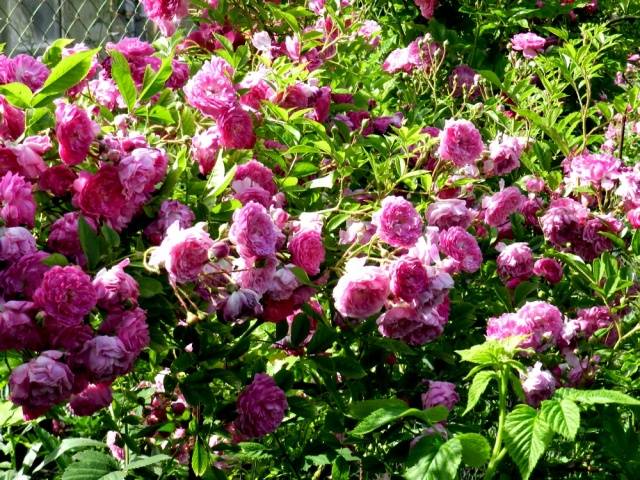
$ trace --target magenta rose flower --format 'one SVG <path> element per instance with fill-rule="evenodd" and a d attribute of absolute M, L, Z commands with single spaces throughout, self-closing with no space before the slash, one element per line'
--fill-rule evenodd
<path fill-rule="evenodd" d="M 48 315 L 63 324 L 76 323 L 83 318 L 95 307 L 97 300 L 96 291 L 91 282 L 91 278 L 77 266 L 55 266 L 44 274 L 41 285 L 33 295 L 34 303 Z"/>
<path fill-rule="evenodd" d="M 115 330 L 117 336 L 127 350 L 136 356 L 145 348 L 149 345 L 150 341 L 148 326 L 146 320 L 146 312 L 139 307 L 134 309 L 121 312 L 114 312 L 108 316 L 114 315 L 119 317 Z M 113 322 L 113 319 L 108 319 Z"/>
<path fill-rule="evenodd" d="M 269 257 L 255 261 L 254 260 L 240 257 L 233 262 L 234 268 L 232 275 L 233 280 L 242 288 L 252 290 L 260 295 L 264 294 L 269 289 L 272 284 L 278 262 L 275 257 Z"/>
<path fill-rule="evenodd" d="M 252 383 L 242 391 L 237 400 L 236 405 L 238 415 L 234 423 L 235 428 L 242 437 L 249 438 L 259 438 L 276 430 L 281 423 L 288 407 L 286 396 L 283 390 L 279 388 L 273 378 L 265 374 L 260 373 L 255 375 Z"/>
<path fill-rule="evenodd" d="M 540 258 L 534 263 L 533 274 L 542 277 L 550 283 L 553 284 L 559 283 L 563 276 L 563 268 L 561 263 L 554 259 L 550 258 Z"/>
<path fill-rule="evenodd" d="M 40 88 L 41 88 L 50 73 L 48 68 L 43 63 L 31 56 L 26 54 L 20 54 L 11 59 L 13 78 L 11 81 L 24 83 L 26 85 L 34 92 Z"/>
<path fill-rule="evenodd" d="M 545 39 L 531 32 L 527 32 L 514 35 L 511 40 L 511 48 L 516 51 L 522 51 L 524 58 L 535 58 L 540 52 L 544 50 L 546 43 Z"/>
<path fill-rule="evenodd" d="M 250 149 L 254 147 L 256 141 L 256 137 L 253 128 L 253 122 L 250 114 L 238 105 L 233 105 L 225 110 L 218 118 L 218 127 L 220 134 L 220 142 L 223 147 L 233 149 Z"/>
<path fill-rule="evenodd" d="M 0 180 L 0 218 L 4 221 L 5 225 L 10 227 L 22 225 L 33 227 L 35 220 L 36 205 L 32 193 L 32 186 L 20 175 L 7 172 Z"/>
<path fill-rule="evenodd" d="M 11 105 L 4 96 L 0 95 L 0 139 L 9 140 L 15 140 L 23 134 L 25 129 L 25 115 L 23 111 Z"/>
<path fill-rule="evenodd" d="M 275 183 L 273 171 L 258 161 L 252 159 L 248 162 L 237 166 L 234 176 L 234 183 L 248 179 L 251 183 L 258 186 L 267 191 L 270 196 L 277 194 L 277 187 Z"/>
<path fill-rule="evenodd" d="M 432 226 L 435 226 L 442 230 L 445 230 L 451 227 L 456 226 L 466 229 L 471 225 L 473 218 L 473 212 L 467 208 L 465 200 L 455 199 L 443 199 L 430 204 L 426 213 L 427 223 Z"/>
<path fill-rule="evenodd" d="M 210 261 L 210 252 L 214 244 L 205 228 L 207 223 L 201 222 L 190 228 L 181 229 L 177 221 L 169 227 L 165 238 L 160 245 L 151 255 L 149 265 L 158 267 L 163 266 L 168 271 L 170 282 L 175 283 L 184 283 L 196 280 Z"/>
<path fill-rule="evenodd" d="M 472 68 L 465 64 L 461 64 L 454 68 L 448 80 L 449 87 L 454 97 L 460 97 L 466 94 L 471 100 L 479 95 L 478 83 L 478 74 Z"/>
<path fill-rule="evenodd" d="M 505 135 L 501 135 L 492 141 L 489 146 L 489 156 L 485 161 L 483 165 L 483 174 L 488 177 L 495 176 L 502 176 L 511 172 L 520 166 L 520 157 L 525 146 L 524 140 L 516 137 L 512 137 Z"/>
<path fill-rule="evenodd" d="M 59 145 L 59 152 L 61 160 L 69 166 L 76 165 L 83 162 L 88 155 L 91 144 L 95 139 L 101 128 L 90 119 L 86 111 L 76 105 L 65 103 L 59 100 L 56 104 L 55 116 L 56 124 L 56 135 Z"/>
<path fill-rule="evenodd" d="M 86 172 L 81 172 L 80 176 L 74 183 L 74 191 L 73 204 L 80 209 L 86 215 L 92 217 L 101 217 L 107 220 L 117 223 L 119 218 L 123 211 L 127 202 L 124 192 L 124 188 L 120 180 L 117 167 L 109 164 L 105 164 L 94 174 L 90 174 Z"/>
<path fill-rule="evenodd" d="M 188 103 L 203 113 L 217 119 L 236 102 L 236 92 L 232 80 L 234 71 L 230 64 L 225 60 L 219 57 L 214 56 L 208 61 L 204 63 L 202 67 L 189 81 L 184 88 L 184 92 Z"/>
<path fill-rule="evenodd" d="M 420 259 L 406 255 L 399 258 L 392 264 L 390 272 L 390 288 L 392 293 L 396 296 L 408 302 L 419 299 L 429 286 L 429 276 L 426 268 Z"/>
<path fill-rule="evenodd" d="M 381 240 L 395 247 L 411 247 L 415 244 L 422 233 L 423 223 L 421 218 L 411 203 L 402 197 L 390 196 L 382 200 L 380 209 L 372 215 L 372 224 L 376 226 L 378 235 Z"/>
<path fill-rule="evenodd" d="M 427 391 L 421 395 L 422 405 L 424 409 L 426 409 L 438 406 L 443 406 L 450 410 L 459 402 L 460 398 L 456 391 L 456 387 L 453 383 L 441 381 L 429 381 L 429 387 Z"/>
<path fill-rule="evenodd" d="M 182 18 L 188 16 L 189 0 L 142 0 L 146 15 L 154 22 L 164 36 L 171 36 L 175 31 Z"/>
<path fill-rule="evenodd" d="M 421 15 L 426 19 L 430 19 L 434 16 L 434 11 L 438 3 L 438 0 L 414 0 L 415 4 L 420 10 Z"/>
<path fill-rule="evenodd" d="M 37 252 L 36 241 L 30 231 L 22 227 L 12 227 L 6 228 L 0 227 L 0 261 L 6 261 L 12 263 L 17 262 L 22 256 Z"/>
<path fill-rule="evenodd" d="M 497 258 L 497 266 L 499 275 L 506 283 L 509 288 L 514 288 L 521 282 L 531 277 L 533 273 L 534 264 L 532 250 L 526 242 L 517 242 L 506 246 L 501 245 L 500 253 Z"/>
<path fill-rule="evenodd" d="M 14 404 L 22 406 L 25 419 L 33 419 L 43 414 L 53 406 L 67 399 L 72 391 L 74 378 L 68 366 L 59 360 L 63 357 L 62 352 L 54 351 L 46 351 L 30 361 L 15 368 L 9 379 L 9 398 Z"/>
<path fill-rule="evenodd" d="M 228 322 L 238 320 L 244 318 L 250 318 L 258 316 L 263 313 L 263 309 L 260 303 L 260 295 L 251 289 L 241 288 L 240 289 L 232 293 L 225 301 L 222 309 L 223 319 Z"/>
<path fill-rule="evenodd" d="M 451 258 L 454 262 L 452 267 L 454 271 L 464 271 L 468 273 L 472 273 L 478 270 L 482 263 L 482 253 L 475 237 L 460 227 L 452 227 L 447 230 L 440 233 L 438 240 L 438 247 L 441 252 Z"/>
<path fill-rule="evenodd" d="M 277 246 L 282 234 L 276 226 L 264 206 L 256 202 L 251 201 L 233 213 L 233 221 L 229 233 L 229 238 L 234 245 L 241 256 L 248 258 L 260 258 L 272 256 L 275 254 Z"/>
<path fill-rule="evenodd" d="M 394 306 L 381 315 L 377 320 L 378 329 L 381 335 L 390 338 L 401 340 L 410 345 L 419 346 L 431 341 L 440 336 L 443 330 L 442 325 L 441 318 L 437 316 L 432 316 L 427 313 L 410 306 Z"/>
<path fill-rule="evenodd" d="M 168 162 L 168 158 L 163 149 L 141 148 L 137 148 L 119 162 L 118 167 L 118 175 L 126 197 L 131 198 L 140 197 L 141 194 L 148 194 L 153 192 L 157 184 L 163 181 L 166 174 Z"/>
<path fill-rule="evenodd" d="M 569 242 L 574 243 L 581 237 L 590 211 L 581 204 L 570 198 L 560 198 L 552 201 L 544 215 L 540 216 L 540 221 L 545 238 L 554 245 L 560 247 Z"/>
<path fill-rule="evenodd" d="M 181 229 L 186 229 L 192 226 L 195 219 L 195 215 L 189 207 L 176 200 L 166 200 L 162 202 L 156 219 L 146 228 L 144 232 L 148 239 L 155 245 L 159 245 L 165 236 L 167 230 L 173 223 L 177 221 Z"/>
<path fill-rule="evenodd" d="M 589 186 L 606 190 L 612 190 L 618 177 L 620 176 L 622 166 L 620 160 L 613 156 L 605 153 L 592 154 L 587 152 L 568 158 L 563 164 L 568 175 L 566 181 L 568 186 L 572 187 Z"/>
<path fill-rule="evenodd" d="M 480 133 L 473 124 L 473 123 L 467 120 L 446 120 L 444 129 L 440 133 L 440 144 L 438 150 L 438 154 L 442 159 L 450 161 L 455 165 L 459 167 L 463 167 L 467 165 L 473 165 L 481 156 L 484 149 L 484 145 Z"/>
<path fill-rule="evenodd" d="M 102 268 L 96 275 L 93 281 L 97 296 L 97 305 L 101 308 L 110 311 L 118 309 L 124 306 L 132 306 L 137 304 L 139 289 L 137 281 L 123 270 L 130 264 L 129 259 L 126 259 L 109 269 Z"/>
<path fill-rule="evenodd" d="M 199 166 L 199 170 L 202 175 L 208 175 L 212 170 L 216 162 L 221 145 L 220 144 L 220 135 L 219 131 L 216 127 L 212 127 L 207 130 L 193 136 L 191 146 L 191 153 L 192 159 L 196 161 Z"/>
<path fill-rule="evenodd" d="M 0 350 L 21 350 L 25 349 L 34 350 L 39 350 L 42 346 L 42 335 L 37 325 L 32 318 L 35 310 L 33 303 L 25 301 L 9 301 L 5 303 L 0 303 Z"/>
<path fill-rule="evenodd" d="M 300 267 L 309 275 L 317 275 L 320 271 L 320 265 L 324 262 L 325 256 L 325 251 L 322 236 L 319 231 L 311 230 L 303 230 L 294 234 L 289 241 L 288 248 L 291 254 L 291 262 Z"/>
<path fill-rule="evenodd" d="M 113 399 L 112 392 L 110 384 L 104 383 L 88 384 L 81 392 L 71 396 L 69 403 L 70 408 L 73 414 L 77 416 L 89 416 L 101 409 L 109 406 Z"/>
<path fill-rule="evenodd" d="M 135 356 L 125 347 L 123 343 L 118 337 L 101 335 L 93 338 L 85 343 L 80 351 L 74 354 L 71 360 L 71 364 L 75 371 L 83 372 L 90 381 L 97 382 L 111 382 L 118 376 L 127 373 L 132 366 Z"/>
<path fill-rule="evenodd" d="M 27 298 L 31 298 L 41 283 L 45 274 L 51 267 L 45 265 L 44 260 L 48 258 L 50 254 L 40 251 L 25 255 L 16 262 L 12 264 L 3 271 L 0 271 L 0 291 L 4 292 L 5 298 L 12 298 L 19 294 Z"/>
<path fill-rule="evenodd" d="M 345 273 L 339 280 L 333 290 L 333 295 L 336 310 L 345 317 L 364 319 L 380 311 L 384 305 L 390 292 L 389 279 L 387 274 L 382 268 L 364 265 L 364 259 L 352 259 L 347 264 Z"/>
<path fill-rule="evenodd" d="M 57 165 L 50 167 L 41 173 L 38 182 L 39 188 L 42 190 L 51 192 L 54 196 L 63 196 L 71 190 L 73 183 L 77 177 L 74 171 L 65 165 Z"/>
<path fill-rule="evenodd" d="M 491 196 L 483 198 L 482 203 L 484 210 L 484 219 L 487 224 L 494 227 L 498 227 L 504 224 L 509 220 L 509 216 L 517 211 L 523 206 L 527 199 L 516 186 L 511 186 L 500 191 Z"/>
<path fill-rule="evenodd" d="M 54 222 L 51 228 L 47 243 L 49 249 L 67 256 L 79 258 L 84 258 L 84 254 L 80 242 L 78 230 L 79 212 L 70 212 L 65 214 Z M 91 219 L 87 217 L 85 220 L 91 229 L 96 233 L 97 229 L 95 222 Z"/>
<path fill-rule="evenodd" d="M 555 378 L 551 372 L 542 368 L 542 362 L 536 362 L 534 367 L 528 367 L 527 372 L 522 379 L 522 387 L 528 404 L 537 408 L 543 400 L 550 398 L 556 390 L 557 382 Z"/>
<path fill-rule="evenodd" d="M 546 302 L 536 301 L 528 302 L 515 313 L 507 313 L 497 317 L 489 319 L 487 326 L 487 338 L 500 339 L 515 336 L 521 336 L 525 337 L 519 346 L 523 348 L 533 348 L 540 351 L 549 344 L 556 344 L 562 339 L 562 335 L 564 323 L 562 314 L 556 307 Z"/>

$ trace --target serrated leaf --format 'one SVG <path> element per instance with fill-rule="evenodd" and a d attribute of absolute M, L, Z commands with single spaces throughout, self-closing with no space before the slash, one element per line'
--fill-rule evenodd
<path fill-rule="evenodd" d="M 594 390 L 581 390 L 569 388 L 561 388 L 556 391 L 554 398 L 567 399 L 579 403 L 592 404 L 608 404 L 631 405 L 635 406 L 640 405 L 640 401 L 628 395 L 618 391 L 602 389 Z"/>
<path fill-rule="evenodd" d="M 74 457 L 75 461 L 67 467 L 62 476 L 62 480 L 99 480 L 112 473 L 118 471 L 118 465 L 112 456 L 96 451 L 83 451 L 80 456 L 76 455 Z"/>
<path fill-rule="evenodd" d="M 460 443 L 462 447 L 462 461 L 467 465 L 474 468 L 480 468 L 488 462 L 490 458 L 490 445 L 484 436 L 476 433 L 465 433 L 456 435 L 455 437 Z"/>
<path fill-rule="evenodd" d="M 173 70 L 172 63 L 172 57 L 164 57 L 162 61 L 160 68 L 150 76 L 148 78 L 145 71 L 145 77 L 143 83 L 142 91 L 140 92 L 139 99 L 140 102 L 147 100 L 160 91 L 165 87 L 165 84 L 171 75 Z"/>
<path fill-rule="evenodd" d="M 51 43 L 44 53 L 42 57 L 42 62 L 50 68 L 53 68 L 62 58 L 62 49 L 69 45 L 69 44 L 73 43 L 72 39 L 60 38 Z"/>
<path fill-rule="evenodd" d="M 126 470 L 132 470 L 145 467 L 170 460 L 172 460 L 170 456 L 163 454 L 159 454 L 149 457 L 137 457 L 126 466 Z"/>
<path fill-rule="evenodd" d="M 457 469 L 461 462 L 462 458 L 462 445 L 456 437 L 440 445 L 433 437 L 425 437 L 413 447 L 406 462 L 407 468 L 404 473 L 405 480 L 452 480 L 456 478 Z"/>
<path fill-rule="evenodd" d="M 47 257 L 42 260 L 41 263 L 48 266 L 65 266 L 69 263 L 66 257 L 59 253 L 52 253 Z"/>
<path fill-rule="evenodd" d="M 353 402 L 349 407 L 349 415 L 355 418 L 361 419 L 366 417 L 376 410 L 383 408 L 396 408 L 405 410 L 409 409 L 408 405 L 404 401 L 397 398 L 391 398 L 387 399 L 375 399 Z"/>
<path fill-rule="evenodd" d="M 519 336 L 515 336 L 500 340 L 488 340 L 481 344 L 473 346 L 465 350 L 457 350 L 456 352 L 461 358 L 464 361 L 481 365 L 486 365 L 501 364 L 513 357 L 517 351 L 517 347 L 522 341 L 523 337 Z"/>
<path fill-rule="evenodd" d="M 464 415 L 474 408 L 475 406 L 486 389 L 489 383 L 497 375 L 492 371 L 479 371 L 474 377 L 468 392 L 468 399 L 466 408 L 462 415 Z"/>
<path fill-rule="evenodd" d="M 543 400 L 540 411 L 542 418 L 548 423 L 552 430 L 570 440 L 574 439 L 580 424 L 580 411 L 578 406 L 571 400 L 566 399 L 556 400 Z"/>
<path fill-rule="evenodd" d="M 392 403 L 376 410 L 361 421 L 354 429 L 351 433 L 357 436 L 361 436 L 374 431 L 381 427 L 406 417 L 415 417 L 430 425 L 445 420 L 448 415 L 448 408 L 439 406 L 424 410 L 420 410 L 415 408 L 408 408 L 404 405 Z"/>
<path fill-rule="evenodd" d="M 50 452 L 38 466 L 34 468 L 33 473 L 40 471 L 45 466 L 54 461 L 62 455 L 69 451 L 82 448 L 98 447 L 99 448 L 106 448 L 106 444 L 89 438 L 66 438 L 60 442 L 57 448 Z"/>
<path fill-rule="evenodd" d="M 123 54 L 116 50 L 110 51 L 111 60 L 111 74 L 120 92 L 129 111 L 131 113 L 136 101 L 137 91 L 132 76 L 129 64 Z"/>
<path fill-rule="evenodd" d="M 527 405 L 517 405 L 514 410 L 507 415 L 505 422 L 505 443 L 509 454 L 518 467 L 523 480 L 528 480 L 538 461 L 544 453 L 553 436 L 553 432 L 547 423 L 539 417 L 535 409 Z"/>
<path fill-rule="evenodd" d="M 100 49 L 92 49 L 94 50 L 82 51 L 61 59 L 59 63 L 52 69 L 48 77 L 32 102 L 32 106 L 37 107 L 44 105 L 52 99 L 58 96 L 84 79 L 90 70 L 94 56 L 98 53 Z"/>

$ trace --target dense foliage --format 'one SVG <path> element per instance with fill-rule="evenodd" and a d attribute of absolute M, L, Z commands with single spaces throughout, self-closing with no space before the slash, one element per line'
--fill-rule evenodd
<path fill-rule="evenodd" d="M 162 34 L 153 44 L 130 38 L 95 49 L 61 38 L 38 57 L 0 55 L 0 351 L 2 476 L 7 479 L 240 478 L 424 479 L 475 478 L 637 478 L 640 473 L 638 419 L 640 372 L 637 268 L 640 263 L 640 49 L 640 5 L 636 1 L 334 0 L 283 1 L 221 0 L 143 0 L 146 12 Z"/>

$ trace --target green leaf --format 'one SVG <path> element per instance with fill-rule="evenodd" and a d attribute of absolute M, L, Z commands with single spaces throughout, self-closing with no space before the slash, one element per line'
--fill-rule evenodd
<path fill-rule="evenodd" d="M 192 453 L 191 465 L 194 472 L 199 477 L 203 476 L 206 471 L 208 467 L 209 457 L 205 447 L 200 439 L 198 439 L 195 444 Z"/>
<path fill-rule="evenodd" d="M 103 225 L 101 228 L 101 235 L 105 240 L 107 244 L 111 249 L 117 249 L 120 245 L 120 237 L 118 233 L 113 229 L 107 225 Z"/>
<path fill-rule="evenodd" d="M 78 232 L 81 246 L 87 259 L 88 265 L 90 270 L 94 269 L 97 265 L 100 259 L 99 237 L 98 236 L 93 229 L 87 222 L 82 215 L 78 219 Z"/>
<path fill-rule="evenodd" d="M 541 405 L 541 418 L 548 423 L 552 430 L 570 440 L 574 439 L 580 424 L 580 411 L 577 405 L 571 400 L 566 399 L 556 400 L 544 400 Z"/>
<path fill-rule="evenodd" d="M 452 480 L 456 478 L 457 471 L 462 459 L 462 452 L 463 448 L 459 440 L 455 437 L 443 444 L 439 444 L 434 441 L 433 437 L 425 437 L 413 447 L 406 462 L 407 468 L 404 474 L 404 478 L 408 480 Z"/>
<path fill-rule="evenodd" d="M 474 468 L 480 468 L 488 462 L 490 458 L 490 445 L 484 436 L 476 433 L 465 433 L 456 435 L 455 437 L 460 443 L 462 447 L 462 460 L 467 465 Z"/>
<path fill-rule="evenodd" d="M 475 375 L 469 389 L 467 406 L 463 414 L 464 415 L 473 409 L 486 389 L 490 381 L 496 377 L 495 371 L 481 371 Z"/>
<path fill-rule="evenodd" d="M 345 377 L 349 379 L 357 379 L 365 377 L 367 373 L 356 359 L 349 356 L 344 355 L 334 356 L 335 366 L 337 370 Z"/>
<path fill-rule="evenodd" d="M 306 338 L 309 333 L 310 325 L 309 317 L 306 314 L 302 313 L 295 316 L 291 329 L 291 343 L 293 347 L 297 346 Z"/>
<path fill-rule="evenodd" d="M 291 171 L 291 175 L 298 177 L 304 177 L 316 173 L 318 170 L 318 166 L 310 162 L 297 162 L 293 167 Z"/>
<path fill-rule="evenodd" d="M 34 468 L 33 473 L 40 471 L 44 467 L 69 451 L 82 448 L 96 447 L 99 448 L 106 448 L 106 444 L 89 438 L 66 438 L 60 442 L 57 448 L 50 452 L 38 466 Z"/>
<path fill-rule="evenodd" d="M 62 480 L 100 480 L 107 475 L 118 471 L 118 465 L 112 456 L 101 452 L 91 450 L 82 452 L 73 457 L 77 459 L 67 467 L 62 476 Z"/>
<path fill-rule="evenodd" d="M 24 83 L 17 82 L 0 85 L 0 94 L 4 95 L 8 102 L 19 108 L 29 108 L 31 105 L 33 95 L 30 89 Z"/>
<path fill-rule="evenodd" d="M 147 83 L 146 72 L 142 90 L 139 96 L 139 101 L 141 102 L 146 100 L 162 90 L 165 86 L 165 84 L 173 72 L 172 63 L 173 57 L 169 56 L 162 59 L 162 63 L 158 71 L 151 76 Z"/>
<path fill-rule="evenodd" d="M 140 296 L 144 298 L 149 298 L 162 293 L 163 289 L 162 283 L 152 278 L 148 277 L 137 277 L 136 279 L 138 283 Z"/>
<path fill-rule="evenodd" d="M 544 453 L 553 436 L 553 432 L 547 423 L 537 415 L 537 410 L 527 405 L 517 405 L 514 410 L 507 415 L 505 422 L 505 443 L 509 454 L 519 468 L 523 480 L 528 480 L 538 461 Z"/>
<path fill-rule="evenodd" d="M 170 456 L 163 454 L 159 454 L 149 457 L 137 457 L 126 466 L 126 470 L 132 470 L 145 467 L 170 460 L 172 460 Z"/>
<path fill-rule="evenodd" d="M 640 401 L 630 396 L 618 391 L 602 389 L 594 390 L 581 390 L 569 388 L 561 388 L 556 391 L 554 398 L 565 399 L 571 400 L 578 403 L 592 404 L 608 404 L 631 405 L 635 406 L 640 405 Z"/>
<path fill-rule="evenodd" d="M 396 408 L 405 410 L 409 409 L 408 405 L 404 401 L 397 398 L 391 398 L 387 399 L 375 399 L 353 402 L 349 407 L 349 414 L 353 417 L 359 419 L 364 418 L 376 410 L 386 408 Z"/>
<path fill-rule="evenodd" d="M 94 49 L 79 52 L 64 58 L 52 69 L 49 76 L 37 94 L 32 104 L 35 108 L 47 103 L 84 79 L 90 70 L 93 61 L 93 57 L 98 53 L 100 49 Z"/>
<path fill-rule="evenodd" d="M 512 359 L 517 351 L 517 346 L 522 342 L 522 337 L 516 336 L 501 340 L 489 340 L 465 350 L 460 350 L 456 351 L 463 361 L 465 361 L 481 365 L 488 365 L 501 364 L 508 360 Z"/>
<path fill-rule="evenodd" d="M 445 420 L 448 414 L 446 407 L 440 406 L 424 410 L 420 410 L 415 408 L 409 408 L 405 405 L 391 403 L 376 410 L 361 421 L 354 429 L 351 433 L 356 436 L 361 436 L 374 431 L 381 427 L 389 424 L 398 420 L 409 416 L 418 418 L 426 423 L 430 425 Z"/>
<path fill-rule="evenodd" d="M 69 45 L 69 44 L 74 43 L 72 39 L 61 38 L 56 40 L 50 44 L 51 45 L 47 48 L 42 57 L 42 62 L 50 68 L 52 68 L 60 62 L 62 58 L 62 49 Z"/>
<path fill-rule="evenodd" d="M 129 63 L 122 53 L 116 50 L 110 51 L 111 60 L 111 75 L 117 85 L 120 92 L 129 111 L 132 111 L 136 101 L 137 92 L 131 73 Z"/>
<path fill-rule="evenodd" d="M 46 258 L 41 261 L 44 265 L 50 266 L 54 266 L 58 265 L 61 266 L 65 266 L 69 263 L 66 257 L 59 253 L 52 253 Z"/>

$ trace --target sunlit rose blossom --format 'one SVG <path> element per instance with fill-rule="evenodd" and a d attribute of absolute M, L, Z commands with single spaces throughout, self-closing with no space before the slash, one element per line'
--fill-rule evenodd
<path fill-rule="evenodd" d="M 365 266 L 363 259 L 353 259 L 348 262 L 344 275 L 339 280 L 333 291 L 333 296 L 336 308 L 343 316 L 364 319 L 378 312 L 382 309 L 390 290 L 388 275 L 381 268 L 373 266 Z"/>
<path fill-rule="evenodd" d="M 484 149 L 484 145 L 480 133 L 470 121 L 464 120 L 446 120 L 444 129 L 440 133 L 440 142 L 438 150 L 438 154 L 442 159 L 450 161 L 455 165 L 461 167 L 468 165 L 473 165 L 481 156 Z"/>
<path fill-rule="evenodd" d="M 516 51 L 521 51 L 524 57 L 529 59 L 534 58 L 545 48 L 546 43 L 545 39 L 531 32 L 517 34 L 511 38 L 511 48 Z"/>
<path fill-rule="evenodd" d="M 557 382 L 551 372 L 542 368 L 541 362 L 536 362 L 534 367 L 527 367 L 527 373 L 522 378 L 522 387 L 526 397 L 528 404 L 534 407 L 538 407 L 542 401 L 550 398 L 553 394 L 557 386 Z"/>

